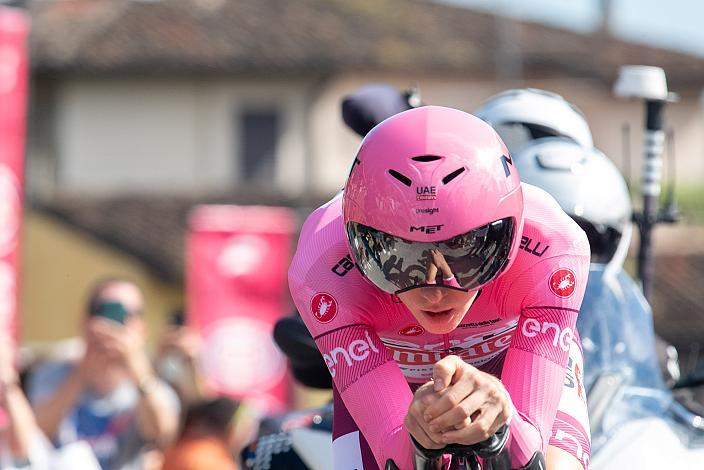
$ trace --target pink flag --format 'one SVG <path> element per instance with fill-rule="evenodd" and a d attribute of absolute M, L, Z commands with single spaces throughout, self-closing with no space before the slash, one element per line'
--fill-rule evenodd
<path fill-rule="evenodd" d="M 26 44 L 29 22 L 25 14 L 19 10 L 0 6 L 0 331 L 14 338 L 17 333 L 18 313 L 17 303 L 18 295 L 19 243 L 23 195 L 23 167 L 25 143 L 27 87 L 27 51 Z M 6 417 L 0 409 L 0 421 L 4 422 Z"/>
<path fill-rule="evenodd" d="M 16 9 L 0 7 L 0 325 L 1 331 L 17 333 L 17 306 L 20 228 L 22 217 L 23 183 L 23 163 L 24 159 L 27 88 L 27 59 L 26 40 L 28 32 L 28 19 L 22 11 Z"/>
<path fill-rule="evenodd" d="M 190 324 L 197 328 L 203 337 L 205 346 L 202 361 L 203 370 L 211 385 L 220 391 L 236 398 L 248 398 L 256 402 L 266 412 L 283 411 L 288 403 L 288 378 L 285 358 L 277 348 L 271 335 L 275 321 L 290 312 L 287 294 L 287 272 L 296 225 L 294 213 L 287 208 L 228 206 L 199 206 L 191 213 L 187 243 L 187 309 Z"/>

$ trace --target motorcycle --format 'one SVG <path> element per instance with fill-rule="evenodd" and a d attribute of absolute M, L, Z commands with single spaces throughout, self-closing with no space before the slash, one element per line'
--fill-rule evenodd
<path fill-rule="evenodd" d="M 585 369 L 584 376 L 592 438 L 591 468 L 604 470 L 626 468 L 700 468 L 704 459 L 704 421 L 677 401 L 663 379 L 656 354 L 652 312 L 636 283 L 622 270 L 610 271 L 608 265 L 592 265 L 587 288 L 577 324 L 583 345 Z"/>

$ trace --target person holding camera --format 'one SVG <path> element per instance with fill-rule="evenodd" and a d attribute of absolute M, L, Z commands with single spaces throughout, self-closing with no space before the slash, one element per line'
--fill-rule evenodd
<path fill-rule="evenodd" d="M 34 408 L 38 423 L 43 432 L 59 446 L 78 440 L 84 440 L 90 444 L 103 469 L 125 469 L 140 468 L 141 452 L 150 445 L 162 447 L 174 437 L 178 425 L 179 405 L 175 393 L 154 374 L 145 349 L 145 323 L 142 314 L 145 298 L 137 285 L 124 279 L 110 279 L 98 283 L 92 291 L 82 326 L 82 335 L 85 347 L 82 357 L 75 361 L 49 362 L 39 367 L 30 379 L 29 396 Z"/>

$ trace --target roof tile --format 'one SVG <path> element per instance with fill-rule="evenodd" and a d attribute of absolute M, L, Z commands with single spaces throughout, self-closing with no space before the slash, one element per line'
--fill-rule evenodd
<path fill-rule="evenodd" d="M 494 76 L 495 55 L 501 43 L 498 28 L 512 25 L 515 41 L 508 46 L 521 55 L 525 75 L 586 76 L 610 83 L 624 62 L 664 66 L 674 87 L 701 86 L 700 76 L 704 75 L 704 59 L 670 51 L 631 44 L 603 34 L 582 35 L 571 31 L 496 17 L 490 14 L 422 0 L 243 0 L 231 1 L 209 0 L 130 1 L 96 0 L 34 0 L 31 9 L 34 27 L 31 40 L 33 68 L 39 72 L 103 73 L 214 72 L 239 74 L 284 73 L 329 73 L 342 70 L 377 70 L 407 72 L 431 71 L 460 73 L 483 77 Z"/>

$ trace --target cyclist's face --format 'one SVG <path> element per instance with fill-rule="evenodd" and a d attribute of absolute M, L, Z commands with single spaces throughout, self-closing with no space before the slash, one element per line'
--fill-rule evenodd
<path fill-rule="evenodd" d="M 399 299 L 403 302 L 426 331 L 436 334 L 444 334 L 453 331 L 460 323 L 476 297 L 477 291 L 468 292 L 440 287 L 421 287 L 398 294 Z"/>

